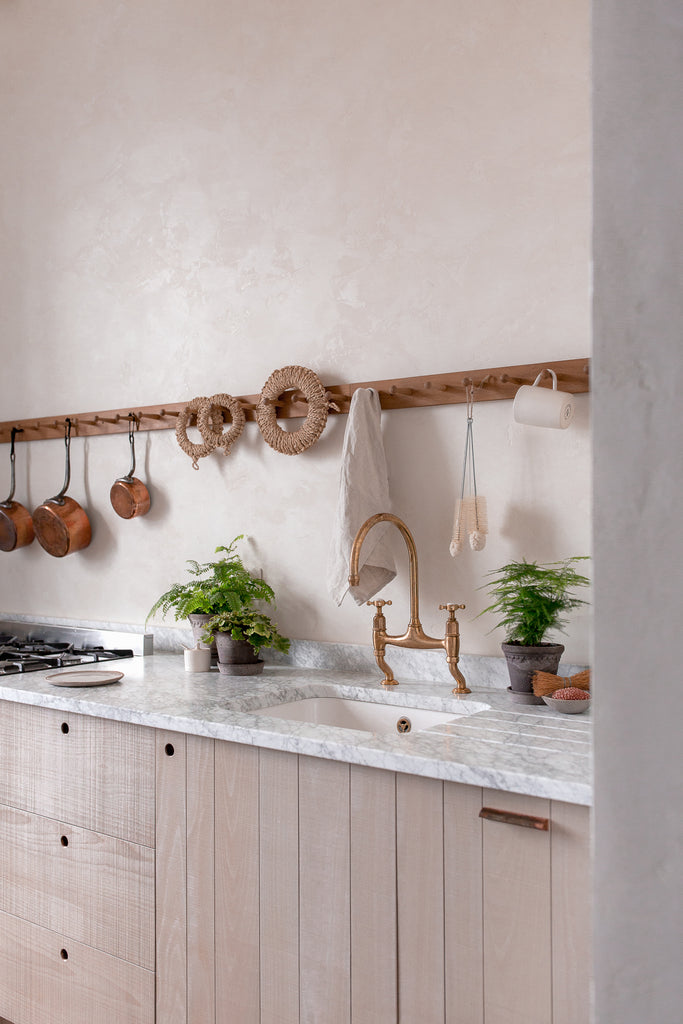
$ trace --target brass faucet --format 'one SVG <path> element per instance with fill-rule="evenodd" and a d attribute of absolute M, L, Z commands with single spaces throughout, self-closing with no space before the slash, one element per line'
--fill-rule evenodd
<path fill-rule="evenodd" d="M 419 620 L 418 571 L 417 551 L 413 536 L 403 521 L 391 513 L 377 513 L 366 520 L 357 532 L 351 551 L 348 581 L 351 587 L 359 585 L 359 559 L 361 546 L 370 530 L 380 522 L 393 523 L 403 536 L 408 549 L 410 565 L 410 621 L 406 632 L 400 636 L 389 635 L 386 630 L 386 619 L 382 610 L 385 605 L 391 605 L 391 601 L 379 600 L 366 602 L 368 606 L 374 606 L 376 610 L 373 621 L 373 648 L 377 664 L 384 674 L 383 685 L 398 685 L 392 670 L 387 664 L 384 657 L 387 645 L 417 649 L 445 649 L 449 671 L 458 684 L 453 689 L 454 694 L 466 694 L 471 692 L 462 673 L 458 667 L 460 639 L 458 622 L 455 616 L 455 610 L 466 608 L 461 604 L 440 605 L 438 609 L 449 611 L 444 639 L 434 638 L 426 635 Z"/>

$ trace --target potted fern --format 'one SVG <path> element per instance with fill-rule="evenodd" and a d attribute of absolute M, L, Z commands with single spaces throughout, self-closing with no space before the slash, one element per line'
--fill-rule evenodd
<path fill-rule="evenodd" d="M 147 621 L 159 611 L 163 618 L 172 611 L 176 620 L 189 619 L 196 642 L 211 644 L 219 663 L 236 666 L 243 663 L 252 666 L 250 670 L 236 669 L 229 674 L 254 674 L 262 669 L 263 662 L 258 659 L 257 653 L 262 647 L 271 646 L 286 652 L 290 642 L 279 633 L 275 624 L 257 607 L 256 602 L 273 603 L 274 593 L 270 585 L 247 569 L 236 551 L 236 545 L 244 536 L 239 534 L 228 546 L 219 546 L 214 550 L 223 557 L 204 563 L 188 560 L 190 580 L 182 583 L 175 583 L 156 600 L 147 617 Z M 232 649 L 234 642 L 243 644 L 236 651 Z M 222 660 L 219 642 L 226 652 Z"/>
<path fill-rule="evenodd" d="M 491 612 L 502 616 L 496 626 L 505 629 L 507 639 L 501 646 L 507 662 L 512 693 L 532 693 L 532 677 L 537 670 L 556 674 L 564 648 L 563 644 L 546 641 L 547 634 L 554 631 L 564 631 L 565 617 L 568 612 L 588 603 L 574 594 L 577 588 L 590 585 L 590 580 L 578 572 L 575 565 L 588 556 L 576 556 L 562 561 L 540 564 L 524 560 L 510 563 L 488 574 L 491 579 L 485 586 L 494 600 L 481 614 Z"/>

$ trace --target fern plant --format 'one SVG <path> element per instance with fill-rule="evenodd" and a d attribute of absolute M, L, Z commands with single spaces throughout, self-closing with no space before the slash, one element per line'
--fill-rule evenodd
<path fill-rule="evenodd" d="M 216 554 L 224 553 L 222 558 L 201 564 L 194 560 L 188 560 L 189 572 L 193 579 L 185 583 L 175 583 L 155 602 L 147 616 L 147 621 L 159 611 L 164 618 L 171 610 L 176 620 L 185 619 L 191 614 L 203 614 L 236 613 L 258 601 L 270 603 L 274 600 L 274 591 L 262 578 L 253 575 L 244 565 L 236 550 L 236 545 L 245 535 L 239 535 L 228 545 L 215 548 Z"/>
<path fill-rule="evenodd" d="M 526 561 L 512 562 L 488 574 L 493 579 L 483 586 L 495 600 L 480 615 L 490 612 L 503 616 L 494 628 L 503 628 L 506 632 L 506 642 L 526 646 L 538 646 L 542 644 L 547 633 L 556 630 L 564 632 L 566 613 L 588 603 L 573 594 L 574 589 L 590 585 L 590 579 L 578 573 L 574 565 L 589 556 L 576 556 L 562 561 L 541 564 Z"/>

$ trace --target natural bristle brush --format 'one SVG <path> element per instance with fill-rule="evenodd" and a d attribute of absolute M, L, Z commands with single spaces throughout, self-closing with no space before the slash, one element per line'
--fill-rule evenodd
<path fill-rule="evenodd" d="M 472 550 L 479 551 L 485 547 L 488 526 L 486 498 L 477 494 L 476 475 L 473 438 L 473 423 L 474 385 L 470 383 L 467 387 L 467 427 L 460 498 L 456 502 L 452 539 L 449 548 L 451 556 L 455 557 L 462 549 L 466 535 Z"/>

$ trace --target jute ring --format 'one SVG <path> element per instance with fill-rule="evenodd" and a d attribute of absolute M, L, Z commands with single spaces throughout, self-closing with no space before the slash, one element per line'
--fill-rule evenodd
<path fill-rule="evenodd" d="M 264 439 L 271 447 L 282 454 L 293 455 L 299 454 L 314 444 L 319 438 L 326 424 L 328 412 L 328 399 L 324 388 L 316 374 L 312 370 L 299 366 L 286 366 L 273 372 L 265 383 L 261 392 L 260 400 L 255 412 L 255 416 Z M 300 390 L 304 395 L 308 403 L 308 413 L 302 426 L 297 431 L 284 431 L 277 424 L 277 414 L 274 402 L 284 392 L 292 388 Z"/>
<path fill-rule="evenodd" d="M 245 415 L 241 405 L 236 399 L 224 393 L 214 395 L 207 399 L 207 405 L 202 405 L 199 410 L 197 420 L 198 428 L 204 441 L 208 443 L 214 442 L 213 447 L 223 448 L 224 455 L 228 455 L 233 444 L 241 434 L 245 425 Z M 222 413 L 223 408 L 229 412 L 231 419 L 230 428 L 226 431 L 222 431 L 220 426 L 216 426 L 217 413 L 220 417 L 221 426 L 224 421 Z"/>
<path fill-rule="evenodd" d="M 199 396 L 194 398 L 187 404 L 178 417 L 176 425 L 176 438 L 180 447 L 192 460 L 192 469 L 199 470 L 197 460 L 210 454 L 217 447 L 217 438 L 212 434 L 201 445 L 190 442 L 187 436 L 187 427 L 194 412 L 198 416 L 204 411 L 207 418 L 211 415 L 211 403 L 207 398 Z"/>

